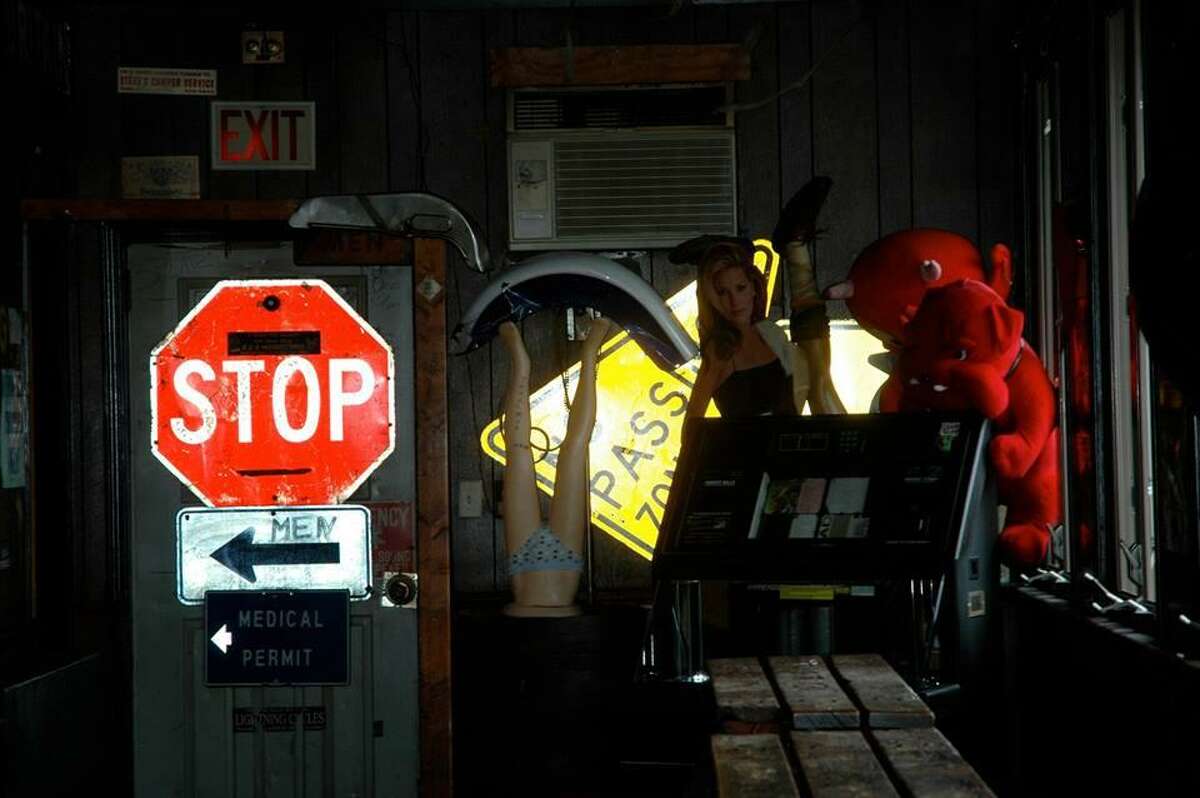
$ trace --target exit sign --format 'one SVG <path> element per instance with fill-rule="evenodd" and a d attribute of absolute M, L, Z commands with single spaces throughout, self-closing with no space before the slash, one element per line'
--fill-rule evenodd
<path fill-rule="evenodd" d="M 212 102 L 211 109 L 212 169 L 217 170 L 315 170 L 315 102 Z"/>

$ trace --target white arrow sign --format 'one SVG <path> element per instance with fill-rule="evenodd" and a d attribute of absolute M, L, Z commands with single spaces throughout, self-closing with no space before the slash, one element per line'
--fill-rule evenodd
<path fill-rule="evenodd" d="M 223 623 L 219 630 L 215 633 L 211 639 L 223 655 L 227 651 L 232 642 L 232 635 L 228 630 L 226 625 Z"/>
<path fill-rule="evenodd" d="M 352 599 L 364 599 L 370 594 L 371 570 L 370 510 L 360 505 L 335 505 L 327 506 L 297 506 L 216 508 L 202 507 L 183 509 L 177 516 L 177 596 L 183 604 L 202 604 L 206 591 L 231 590 L 348 590 Z"/>

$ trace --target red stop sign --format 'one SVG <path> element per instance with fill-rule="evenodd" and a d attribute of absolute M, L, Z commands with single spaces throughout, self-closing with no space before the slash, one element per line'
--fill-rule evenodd
<path fill-rule="evenodd" d="M 394 448 L 393 356 L 389 345 L 325 282 L 318 280 L 220 281 L 151 353 L 151 445 L 154 455 L 210 506 L 335 504 L 350 495 Z"/>

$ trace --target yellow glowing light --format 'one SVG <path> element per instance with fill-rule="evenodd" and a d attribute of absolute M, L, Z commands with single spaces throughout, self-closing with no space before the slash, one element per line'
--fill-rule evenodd
<path fill-rule="evenodd" d="M 668 373 L 657 368 L 627 334 L 621 331 L 602 348 L 597 369 L 597 421 L 589 449 L 592 523 L 644 557 L 651 559 L 680 446 L 684 413 L 699 364 L 698 358 Z M 867 354 L 883 349 L 875 339 L 851 323 L 833 322 L 831 336 L 834 380 L 849 412 L 867 412 L 873 393 L 886 376 L 865 366 Z M 530 394 L 531 424 L 545 432 L 550 447 L 557 447 L 565 433 L 567 417 L 563 390 L 573 392 L 580 374 L 577 362 L 566 371 L 566 388 L 561 377 L 554 378 Z M 696 285 L 695 281 L 666 300 L 669 308 L 693 338 L 698 338 Z M 765 273 L 769 308 L 775 287 L 779 258 L 766 239 L 756 240 L 755 265 Z M 505 460 L 503 438 L 498 417 L 490 422 L 481 433 L 482 450 L 502 464 Z M 558 452 L 551 450 L 535 467 L 539 489 L 552 496 Z M 706 415 L 717 416 L 715 404 L 710 404 Z M 535 430 L 533 444 L 546 444 Z"/>
<path fill-rule="evenodd" d="M 878 390 L 886 380 L 888 374 L 867 364 L 869 357 L 886 352 L 881 341 L 862 329 L 854 320 L 832 320 L 830 324 L 831 361 L 830 369 L 835 387 L 848 413 L 863 414 L 871 412 L 871 403 Z M 803 413 L 810 414 L 810 408 L 806 405 Z M 786 326 L 786 322 L 780 324 Z"/>

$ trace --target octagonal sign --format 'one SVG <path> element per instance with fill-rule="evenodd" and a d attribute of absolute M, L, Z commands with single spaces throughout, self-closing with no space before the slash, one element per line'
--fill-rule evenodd
<path fill-rule="evenodd" d="M 209 506 L 319 505 L 340 502 L 349 496 L 392 451 L 395 439 L 393 356 L 389 345 L 328 284 L 319 280 L 220 281 L 151 353 L 151 445 L 154 455 Z"/>

